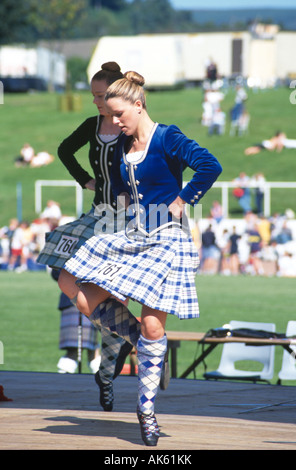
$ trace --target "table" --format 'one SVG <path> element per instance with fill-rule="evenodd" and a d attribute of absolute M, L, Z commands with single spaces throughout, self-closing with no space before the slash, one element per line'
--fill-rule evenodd
<path fill-rule="evenodd" d="M 166 332 L 168 343 L 168 347 L 171 352 L 171 378 L 177 378 L 177 349 L 180 345 L 180 341 L 194 341 L 200 344 L 208 346 L 199 357 L 195 359 L 192 363 L 182 374 L 179 378 L 186 378 L 210 353 L 217 345 L 228 343 L 243 343 L 252 346 L 261 346 L 272 345 L 281 346 L 291 354 L 294 353 L 293 349 L 289 346 L 296 345 L 296 339 L 289 338 L 285 339 L 271 338 L 262 338 L 239 337 L 227 336 L 219 338 L 217 337 L 205 337 L 205 333 L 199 332 L 168 331 Z"/>

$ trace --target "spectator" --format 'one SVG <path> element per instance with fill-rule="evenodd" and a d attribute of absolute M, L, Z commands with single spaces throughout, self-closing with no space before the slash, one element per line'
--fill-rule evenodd
<path fill-rule="evenodd" d="M 224 134 L 225 128 L 226 114 L 219 108 L 214 111 L 214 112 L 212 116 L 212 119 L 209 126 L 209 135 L 211 135 L 215 134 L 220 135 Z"/>
<path fill-rule="evenodd" d="M 246 214 L 252 210 L 251 207 L 251 193 L 249 185 L 250 185 L 250 179 L 246 174 L 245 172 L 241 172 L 240 174 L 234 181 L 237 187 L 233 190 L 233 194 L 237 199 L 239 204 L 243 210 L 244 214 Z"/>
<path fill-rule="evenodd" d="M 215 234 L 212 229 L 211 223 L 202 235 L 202 251 L 201 266 L 202 272 L 208 274 L 212 274 L 217 273 L 218 269 L 218 264 L 220 256 L 220 251 L 216 244 L 216 239 Z"/>
<path fill-rule="evenodd" d="M 261 244 L 262 240 L 257 226 L 255 224 L 254 228 L 252 228 L 247 231 L 248 237 L 248 242 L 250 249 L 250 253 L 249 262 L 251 270 L 251 274 L 257 274 L 261 275 L 263 274 L 263 270 L 262 263 L 260 256 Z"/>
<path fill-rule="evenodd" d="M 239 257 L 239 248 L 238 243 L 241 237 L 241 236 L 237 234 L 236 230 L 236 226 L 233 226 L 232 233 L 229 238 L 229 263 L 230 271 L 232 275 L 238 275 L 239 273 L 239 268 L 240 264 Z"/>
<path fill-rule="evenodd" d="M 210 210 L 210 214 L 216 223 L 220 223 L 222 221 L 223 217 L 223 210 L 221 205 L 218 201 L 214 201 Z"/>
<path fill-rule="evenodd" d="M 20 166 L 25 166 L 30 165 L 34 156 L 34 150 L 32 146 L 29 143 L 25 143 L 20 151 L 20 156 L 18 156 L 15 160 L 15 166 L 19 167 Z"/>
<path fill-rule="evenodd" d="M 282 227 L 276 238 L 277 243 L 280 244 L 284 244 L 292 240 L 292 232 L 287 225 L 287 221 L 285 220 L 283 223 Z"/>
<path fill-rule="evenodd" d="M 278 264 L 279 266 L 278 275 L 281 277 L 296 277 L 296 257 L 290 250 L 286 250 L 283 255 L 279 258 Z"/>
<path fill-rule="evenodd" d="M 8 267 L 8 270 L 12 270 L 17 269 L 17 272 L 22 272 L 27 270 L 27 262 L 30 255 L 29 247 L 33 237 L 31 232 L 30 225 L 25 220 L 18 225 L 12 236 L 11 245 L 11 255 Z"/>

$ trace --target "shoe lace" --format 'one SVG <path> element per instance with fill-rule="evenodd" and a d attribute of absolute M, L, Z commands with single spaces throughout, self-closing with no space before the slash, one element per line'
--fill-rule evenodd
<path fill-rule="evenodd" d="M 148 414 L 141 413 L 140 412 L 139 417 L 140 422 L 146 433 L 147 434 L 153 434 L 159 436 L 159 428 L 154 413 Z"/>
<path fill-rule="evenodd" d="M 109 404 L 113 402 L 113 384 L 111 383 L 102 383 L 101 387 L 101 391 L 103 395 L 103 399 L 105 404 Z"/>

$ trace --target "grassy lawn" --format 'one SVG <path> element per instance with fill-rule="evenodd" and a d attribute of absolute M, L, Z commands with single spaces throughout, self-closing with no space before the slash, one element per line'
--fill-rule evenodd
<path fill-rule="evenodd" d="M 4 103 L 0 108 L 1 130 L 0 148 L 1 158 L 0 191 L 0 226 L 5 225 L 11 217 L 16 216 L 16 185 L 19 181 L 22 185 L 23 203 L 23 218 L 30 221 L 36 217 L 34 210 L 34 183 L 36 179 L 71 179 L 56 155 L 57 146 L 68 135 L 86 118 L 97 113 L 89 92 L 79 94 L 81 101 L 81 111 L 71 112 L 61 112 L 59 104 L 61 96 L 57 94 L 38 93 L 32 94 L 5 94 Z M 162 92 L 150 92 L 147 97 L 149 113 L 154 120 L 162 123 L 178 125 L 184 133 L 198 141 L 200 145 L 206 147 L 217 156 L 223 167 L 223 173 L 219 179 L 229 181 L 236 177 L 242 170 L 251 176 L 261 170 L 269 181 L 295 181 L 296 165 L 295 150 L 285 150 L 280 153 L 266 152 L 253 157 L 246 157 L 243 152 L 246 147 L 270 137 L 274 132 L 280 129 L 286 132 L 289 138 L 295 138 L 294 124 L 295 120 L 295 107 L 289 101 L 290 90 L 284 88 L 261 91 L 257 93 L 250 91 L 247 106 L 251 119 L 249 134 L 242 137 L 229 137 L 229 119 L 225 135 L 208 137 L 206 128 L 201 126 L 200 121 L 202 110 L 202 93 L 199 88 Z M 29 142 L 34 148 L 36 152 L 46 150 L 55 156 L 55 161 L 47 167 L 37 168 L 15 168 L 14 159 L 19 153 L 20 149 L 25 142 Z M 54 198 L 60 202 L 63 213 L 69 215 L 75 215 L 74 188 L 68 189 L 45 188 L 44 201 Z M 288 207 L 295 207 L 295 190 L 273 190 L 272 195 L 272 212 L 282 212 Z M 212 201 L 220 197 L 220 190 L 216 189 L 209 192 L 202 201 L 204 216 L 208 213 Z M 234 101 L 234 93 L 231 89 L 226 95 L 221 107 L 228 115 Z M 87 158 L 88 151 L 85 147 L 77 154 L 82 165 L 89 169 Z M 237 216 L 238 203 L 230 196 L 230 212 Z M 89 208 L 92 195 L 85 192 L 85 209 Z M 186 170 L 185 179 L 189 179 L 192 171 Z"/>
<path fill-rule="evenodd" d="M 0 370 L 15 370 L 56 372 L 56 364 L 62 353 L 58 347 L 60 314 L 57 308 L 59 293 L 57 285 L 46 272 L 27 272 L 20 274 L 0 271 L 0 278 L 2 297 L 0 339 L 4 346 L 4 364 L 0 366 Z M 199 319 L 183 321 L 168 315 L 167 330 L 196 331 L 206 332 L 211 328 L 219 327 L 232 320 L 275 322 L 277 332 L 285 332 L 287 322 L 295 317 L 295 280 L 286 278 L 244 277 L 198 276 L 196 282 L 200 305 L 201 315 Z M 178 352 L 178 376 L 183 372 L 201 350 L 192 342 L 182 342 Z M 222 346 L 218 346 L 213 353 L 208 356 L 206 363 L 209 370 L 213 370 L 218 366 Z M 276 383 L 282 360 L 282 348 L 276 348 L 275 373 L 273 383 Z M 188 378 L 202 378 L 204 369 L 201 364 Z M 137 316 L 140 312 L 140 306 L 132 302 L 131 309 Z M 82 371 L 88 374 L 87 359 L 84 354 Z M 286 384 L 296 385 L 296 383 L 288 382 Z"/>
<path fill-rule="evenodd" d="M 81 111 L 63 113 L 60 109 L 60 95 L 44 93 L 20 94 L 5 94 L 4 103 L 0 108 L 1 132 L 0 146 L 1 162 L 0 185 L 0 227 L 7 224 L 17 213 L 16 186 L 19 181 L 22 185 L 23 205 L 23 218 L 31 222 L 36 216 L 34 209 L 34 182 L 38 179 L 71 179 L 56 155 L 56 150 L 60 142 L 68 135 L 86 118 L 97 113 L 89 92 L 79 94 L 82 105 Z M 280 153 L 265 152 L 254 157 L 246 157 L 243 152 L 246 147 L 270 137 L 277 130 L 285 131 L 289 138 L 295 138 L 295 107 L 289 101 L 290 90 L 282 88 L 255 93 L 250 90 L 247 105 L 251 118 L 249 134 L 242 137 L 229 137 L 229 119 L 225 135 L 208 137 L 206 129 L 200 123 L 202 108 L 202 93 L 200 89 L 193 88 L 184 90 L 148 93 L 148 111 L 155 121 L 178 125 L 183 132 L 216 155 L 223 166 L 223 173 L 219 180 L 230 181 L 244 170 L 250 177 L 261 170 L 268 181 L 295 181 L 296 169 L 296 150 L 285 150 Z M 61 353 L 58 348 L 59 326 L 59 312 L 57 308 L 59 293 L 57 285 L 46 272 L 28 272 L 19 274 L 0 271 L 0 281 L 2 298 L 0 328 L 0 339 L 4 346 L 4 364 L 0 366 L 0 370 L 56 371 L 56 365 Z M 203 331 L 220 326 L 232 320 L 275 322 L 278 332 L 285 332 L 287 321 L 295 317 L 295 279 L 242 277 L 198 276 L 196 281 L 202 316 L 197 320 L 180 321 L 170 316 L 167 322 L 167 329 L 178 330 Z M 55 156 L 55 161 L 46 168 L 15 168 L 14 160 L 25 142 L 29 142 L 37 152 L 46 150 Z M 60 202 L 64 215 L 75 215 L 74 189 L 47 188 L 44 193 L 44 202 L 48 199 L 54 199 Z M 289 207 L 295 210 L 295 190 L 277 190 L 272 193 L 272 212 L 282 212 Z M 195 344 L 183 342 L 178 352 L 178 375 L 182 373 L 198 352 Z M 209 191 L 203 200 L 203 216 L 207 215 L 213 200 L 220 198 L 220 190 Z M 208 371 L 217 367 L 221 351 L 220 345 L 207 360 Z M 234 101 L 234 91 L 230 89 L 221 106 L 228 116 Z M 77 153 L 80 162 L 85 168 L 89 168 L 86 148 Z M 275 381 L 281 364 L 282 349 L 276 348 Z M 93 194 L 85 192 L 84 209 L 89 209 Z M 237 217 L 237 202 L 230 198 L 230 212 Z M 200 365 L 196 372 L 196 377 L 201 379 L 204 368 Z M 140 310 L 136 303 L 130 307 L 138 315 Z M 190 170 L 185 171 L 185 179 L 190 179 Z M 88 372 L 85 357 L 83 371 Z"/>

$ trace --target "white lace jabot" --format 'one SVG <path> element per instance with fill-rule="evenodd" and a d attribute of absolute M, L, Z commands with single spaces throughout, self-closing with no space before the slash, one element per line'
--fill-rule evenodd
<path fill-rule="evenodd" d="M 126 158 L 129 163 L 135 163 L 139 161 L 142 158 L 144 151 L 136 151 L 138 152 L 133 152 L 126 155 Z"/>

